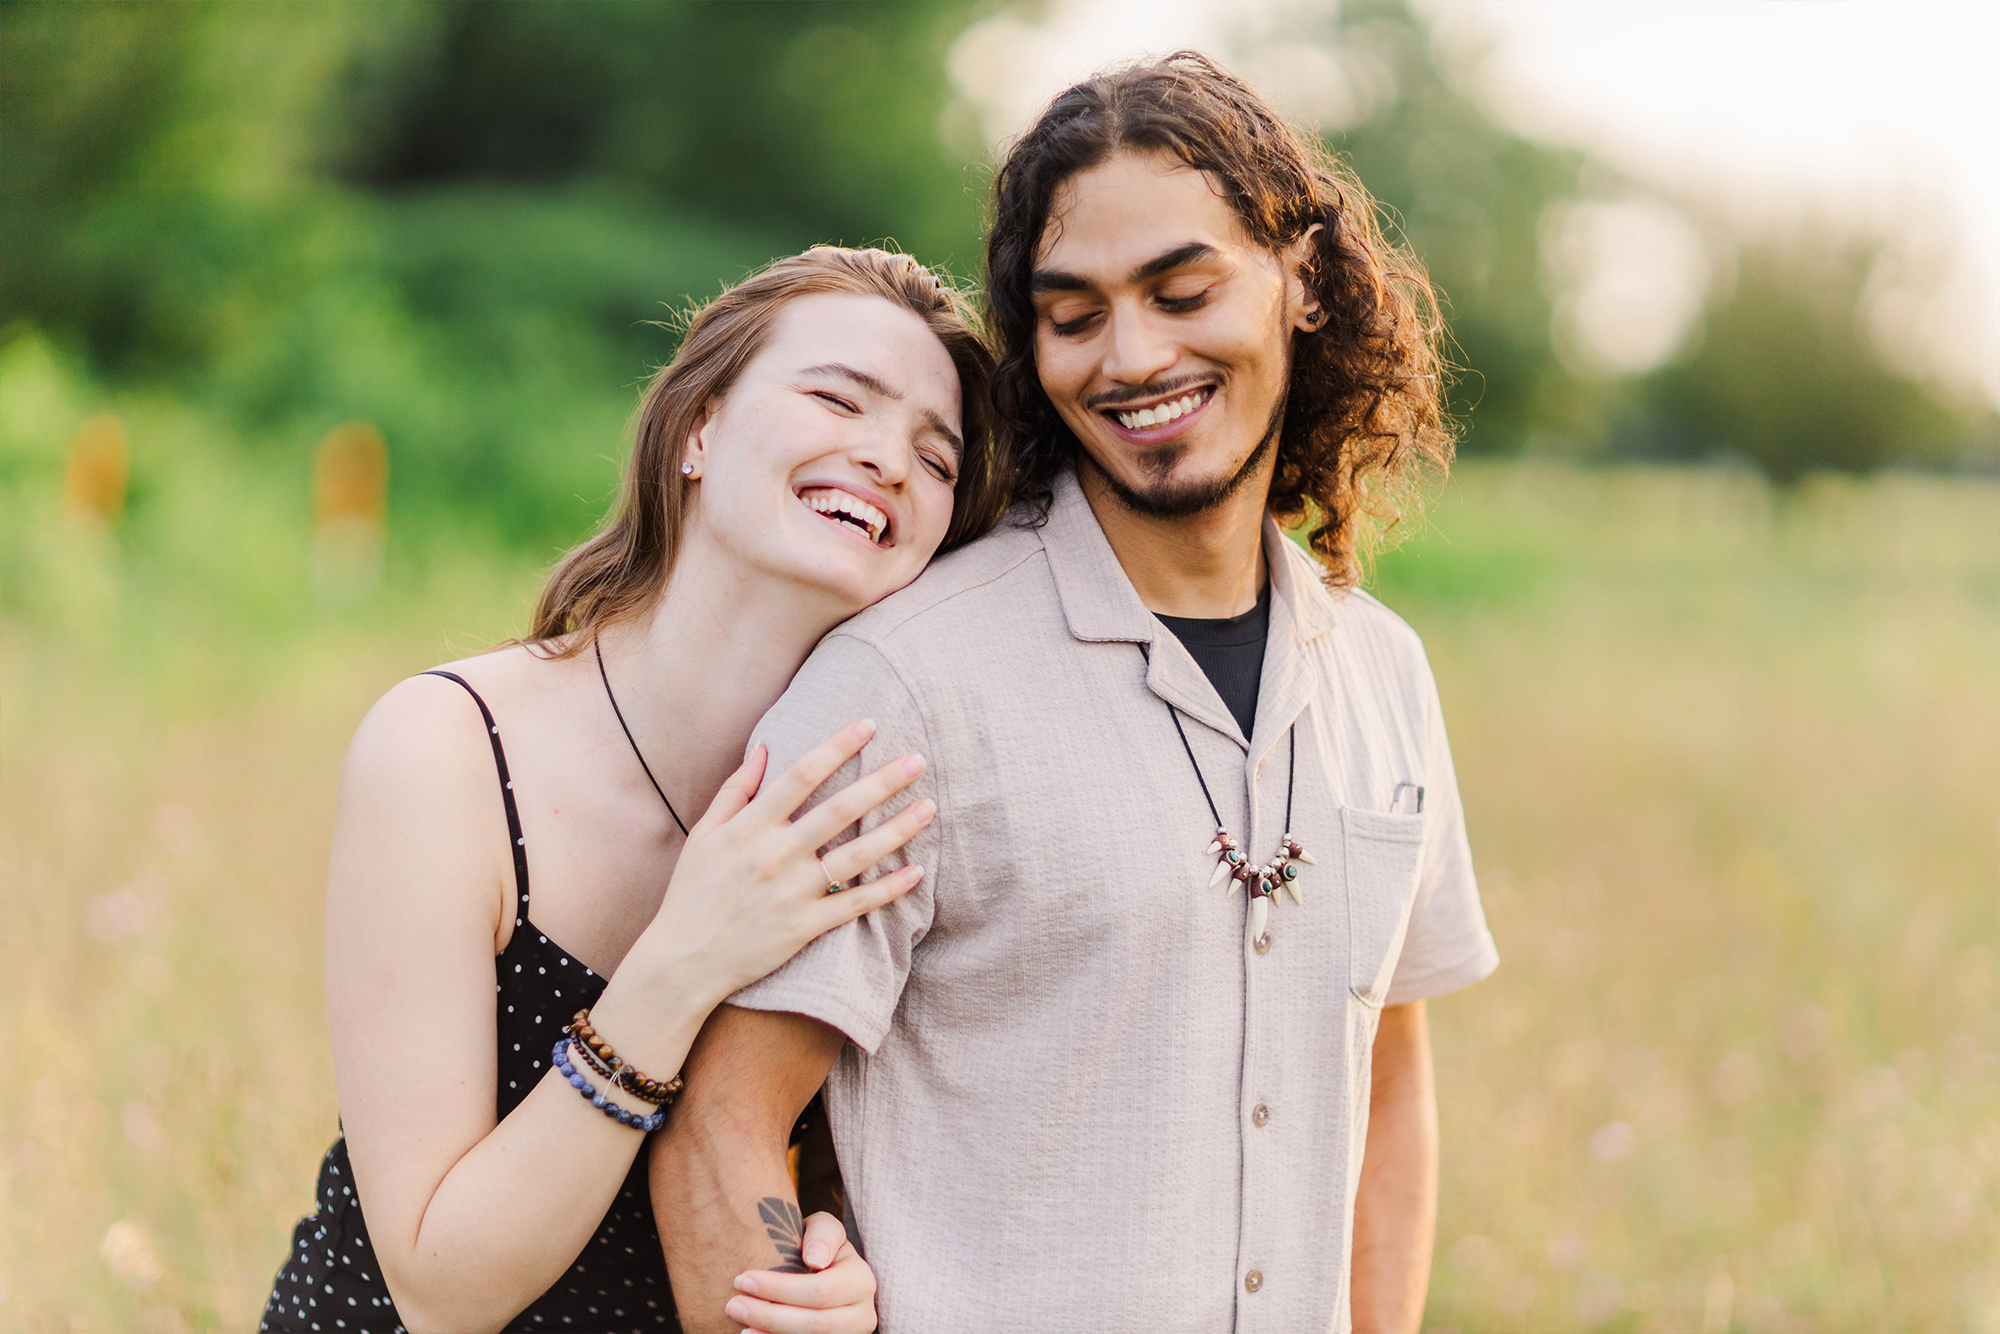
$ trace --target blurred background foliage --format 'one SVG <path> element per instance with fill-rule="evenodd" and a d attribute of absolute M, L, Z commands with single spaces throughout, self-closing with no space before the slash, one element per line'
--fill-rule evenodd
<path fill-rule="evenodd" d="M 313 445 L 342 421 L 378 427 L 392 459 L 389 544 L 419 565 L 434 539 L 489 542 L 544 557 L 588 531 L 608 494 L 634 388 L 674 345 L 658 321 L 767 259 L 821 240 L 893 242 L 974 280 L 989 158 L 974 115 L 946 72 L 952 41 L 996 6 L 963 0 L 879 3 L 108 5 L 6 3 L 0 103 L 6 189 L 0 197 L 0 309 L 6 394 L 36 400 L 43 418 L 10 400 L 0 435 L 0 490 L 54 488 L 81 416 L 119 404 L 131 421 L 130 525 L 189 476 L 242 491 L 234 506 L 306 512 Z M 1325 52 L 1350 95 L 1329 139 L 1380 197 L 1443 288 L 1462 373 L 1454 395 L 1468 453 L 1747 459 L 1784 481 L 1814 469 L 1992 460 L 1993 416 L 1885 365 L 1863 326 L 1862 298 L 1884 243 L 1862 234 L 1742 243 L 1697 219 L 1717 263 L 1677 346 L 1638 374 L 1565 353 L 1562 302 L 1582 279 L 1561 264 L 1565 217 L 1628 206 L 1637 189 L 1574 152 L 1541 146 L 1499 126 L 1446 76 L 1421 20 L 1398 0 L 1289 8 L 1263 45 Z M 28 556 L 9 542 L 9 605 L 23 607 Z M 1634 322 L 1613 290 L 1596 301 L 1598 326 Z"/>

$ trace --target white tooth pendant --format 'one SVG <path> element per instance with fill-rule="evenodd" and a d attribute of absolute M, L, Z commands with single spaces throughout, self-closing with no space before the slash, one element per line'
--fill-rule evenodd
<path fill-rule="evenodd" d="M 1241 852 L 1237 841 L 1226 828 L 1219 827 L 1214 838 L 1206 849 L 1207 855 L 1217 856 L 1218 860 L 1210 879 L 1208 887 L 1212 889 L 1231 876 L 1247 860 Z M 1229 892 L 1233 895 L 1234 887 L 1232 883 Z"/>
<path fill-rule="evenodd" d="M 1285 856 L 1294 861 L 1308 865 L 1317 865 L 1316 861 L 1291 834 L 1287 833 L 1283 841 L 1284 852 Z"/>
<path fill-rule="evenodd" d="M 1253 942 L 1263 936 L 1266 929 L 1270 900 L 1268 895 L 1260 893 L 1253 896 L 1251 900 L 1251 913 L 1250 936 Z"/>

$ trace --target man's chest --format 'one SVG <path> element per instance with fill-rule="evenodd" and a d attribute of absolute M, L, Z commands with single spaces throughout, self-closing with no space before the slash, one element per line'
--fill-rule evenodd
<path fill-rule="evenodd" d="M 1216 1023 L 1238 1024 L 1245 1000 L 1267 986 L 1290 992 L 1299 1003 L 1337 1010 L 1349 989 L 1371 990 L 1406 915 L 1421 854 L 1422 816 L 1390 814 L 1389 795 L 1398 781 L 1422 782 L 1423 757 L 1408 728 L 1317 663 L 1290 713 L 1262 717 L 1248 753 L 1237 739 L 1172 708 L 1146 685 L 1147 661 L 1132 644 L 1100 644 L 1018 666 L 1034 683 L 971 707 L 941 709 L 931 723 L 943 809 L 934 916 L 912 980 L 949 994 L 990 995 L 993 986 L 1032 977 L 1036 992 L 1075 1000 L 1132 985 L 1157 993 L 1166 975 Z M 1217 859 L 1208 849 L 1219 823 L 1228 827 L 1253 865 L 1266 863 L 1293 837 L 1308 854 L 1270 905 L 1261 949 L 1252 934 L 1250 896 L 1236 881 L 1213 882 Z"/>

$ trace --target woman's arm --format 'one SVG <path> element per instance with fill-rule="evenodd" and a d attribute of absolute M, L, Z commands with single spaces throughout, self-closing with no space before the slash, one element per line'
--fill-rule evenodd
<path fill-rule="evenodd" d="M 609 1208 L 645 1137 L 589 1108 L 564 1078 L 551 1070 L 506 1119 L 496 1123 L 495 933 L 514 911 L 512 858 L 484 727 L 471 701 L 449 683 L 418 678 L 391 691 L 362 724 L 344 770 L 329 882 L 328 933 L 329 1006 L 343 1122 L 376 1259 L 405 1324 L 414 1331 L 497 1329 L 546 1290 L 575 1259 Z M 908 889 L 915 877 L 888 876 L 829 899 L 807 840 L 831 838 L 816 810 L 793 826 L 789 812 L 862 743 L 845 732 L 757 795 L 762 755 L 736 774 L 691 833 L 660 911 L 593 1006 L 593 1023 L 637 1068 L 662 1079 L 678 1070 L 701 1023 L 722 997 L 775 967 L 812 936 Z M 882 856 L 928 822 L 928 810 L 899 814 L 887 846 L 828 853 L 829 865 Z M 891 765 L 865 796 L 869 810 L 910 781 Z M 569 1015 L 547 1015 L 550 1047 Z"/>

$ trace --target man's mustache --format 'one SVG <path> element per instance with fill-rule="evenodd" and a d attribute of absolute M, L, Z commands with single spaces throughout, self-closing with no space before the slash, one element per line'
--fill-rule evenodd
<path fill-rule="evenodd" d="M 1220 384 L 1222 377 L 1212 372 L 1200 372 L 1161 380 L 1142 385 L 1113 389 L 1091 397 L 1085 404 L 1090 411 L 1103 411 L 1128 403 L 1146 400 L 1191 387 Z"/>

